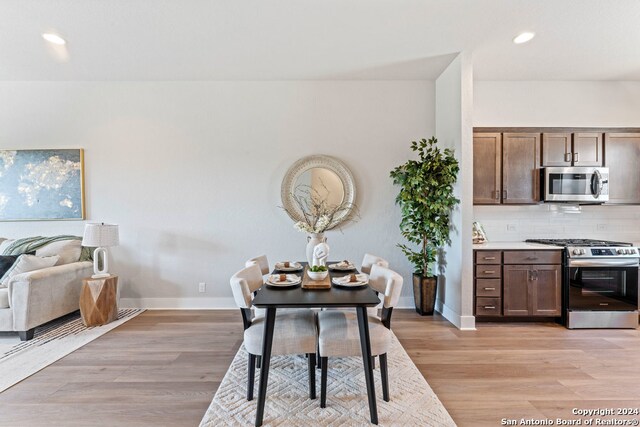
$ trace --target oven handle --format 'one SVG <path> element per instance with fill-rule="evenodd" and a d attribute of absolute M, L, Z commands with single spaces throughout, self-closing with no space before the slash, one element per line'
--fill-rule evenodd
<path fill-rule="evenodd" d="M 605 258 L 601 258 L 599 259 L 570 259 L 568 263 L 568 267 L 639 267 L 640 263 L 638 259 L 627 259 Z"/>

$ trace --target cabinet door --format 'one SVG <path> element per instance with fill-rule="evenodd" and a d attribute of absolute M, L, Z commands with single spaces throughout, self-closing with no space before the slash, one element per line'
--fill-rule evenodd
<path fill-rule="evenodd" d="M 561 265 L 534 265 L 532 269 L 529 299 L 531 304 L 531 316 L 561 316 Z"/>
<path fill-rule="evenodd" d="M 572 162 L 572 148 L 571 133 L 542 133 L 542 166 L 562 167 L 571 166 Z"/>
<path fill-rule="evenodd" d="M 474 162 L 473 169 L 473 204 L 500 204 L 501 178 L 501 156 L 502 146 L 500 133 L 481 133 L 474 134 L 473 145 L 473 158 Z"/>
<path fill-rule="evenodd" d="M 504 316 L 528 316 L 530 311 L 529 308 L 529 285 L 531 273 L 531 266 L 527 265 L 504 265 L 503 270 L 503 312 Z"/>
<path fill-rule="evenodd" d="M 640 203 L 640 173 L 638 173 L 638 166 L 640 162 L 640 133 L 607 133 L 605 136 L 605 166 L 609 167 L 609 203 L 619 203 L 636 204 Z"/>
<path fill-rule="evenodd" d="M 506 204 L 534 204 L 538 202 L 539 198 L 539 176 L 540 156 L 540 134 L 536 133 L 505 133 L 503 136 L 503 154 L 502 158 L 503 168 L 503 181 L 502 202 Z"/>
<path fill-rule="evenodd" d="M 574 166 L 595 166 L 599 167 L 603 165 L 603 134 L 599 133 L 575 133 L 573 136 L 573 153 L 572 157 Z"/>

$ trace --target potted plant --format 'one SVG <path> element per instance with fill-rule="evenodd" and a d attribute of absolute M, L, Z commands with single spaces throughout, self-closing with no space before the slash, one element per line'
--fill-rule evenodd
<path fill-rule="evenodd" d="M 401 187 L 395 202 L 400 206 L 402 218 L 400 223 L 401 235 L 417 248 L 404 244 L 397 244 L 414 267 L 413 284 L 416 311 L 422 315 L 433 315 L 437 288 L 437 279 L 433 270 L 438 248 L 450 243 L 450 219 L 452 210 L 460 202 L 454 195 L 454 187 L 459 169 L 459 162 L 455 159 L 453 150 L 447 148 L 442 151 L 437 145 L 437 140 L 434 136 L 428 140 L 413 141 L 410 148 L 419 155 L 419 160 L 410 160 L 392 170 L 390 174 L 394 184 Z"/>

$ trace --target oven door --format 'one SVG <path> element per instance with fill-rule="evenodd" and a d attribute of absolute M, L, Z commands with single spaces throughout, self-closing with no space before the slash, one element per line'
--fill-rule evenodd
<path fill-rule="evenodd" d="M 633 311 L 638 309 L 638 265 L 632 267 L 600 266 L 569 266 L 568 290 L 568 309 L 580 311 Z"/>
<path fill-rule="evenodd" d="M 584 202 L 599 203 L 608 201 L 608 168 L 568 167 L 564 168 L 560 167 L 546 167 L 543 172 L 544 186 L 544 201 L 551 201 L 578 202 Z"/>

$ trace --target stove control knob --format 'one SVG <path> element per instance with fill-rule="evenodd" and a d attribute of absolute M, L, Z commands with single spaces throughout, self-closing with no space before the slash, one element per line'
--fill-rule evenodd
<path fill-rule="evenodd" d="M 580 249 L 580 254 L 583 255 L 586 253 L 585 250 L 586 249 Z"/>
<path fill-rule="evenodd" d="M 574 248 L 576 249 L 573 249 L 572 253 L 575 255 L 580 255 L 581 253 L 580 249 Z"/>
<path fill-rule="evenodd" d="M 630 249 L 630 253 L 632 254 L 636 254 L 636 252 L 635 248 L 631 248 L 633 249 Z"/>
<path fill-rule="evenodd" d="M 623 249 L 618 249 L 617 252 L 619 254 L 624 254 L 625 252 L 625 250 Z"/>
<path fill-rule="evenodd" d="M 625 253 L 627 254 L 631 254 L 633 253 L 631 249 L 625 249 Z"/>

